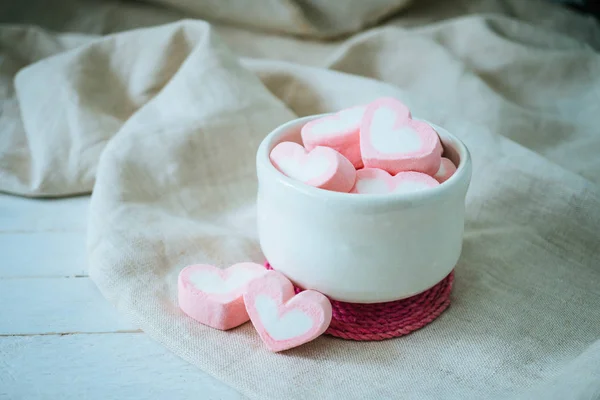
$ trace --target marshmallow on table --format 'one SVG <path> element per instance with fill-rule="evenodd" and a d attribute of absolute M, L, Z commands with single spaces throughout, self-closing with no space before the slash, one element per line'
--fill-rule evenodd
<path fill-rule="evenodd" d="M 178 282 L 178 296 L 179 306 L 187 315 L 201 323 L 220 330 L 227 330 L 238 326 L 248 321 L 249 317 L 243 302 L 243 295 L 250 282 L 266 273 L 266 269 L 261 265 L 248 262 L 236 264 L 226 269 L 220 269 L 214 266 L 205 264 L 193 265 L 186 267 L 180 272 Z"/>
<path fill-rule="evenodd" d="M 270 154 L 271 161 L 276 168 L 285 175 L 309 185 L 323 189 L 341 192 L 348 192 L 353 187 L 356 175 L 356 171 L 352 163 L 337 151 L 327 147 L 323 147 L 319 146 L 308 152 L 299 144 L 292 142 L 282 142 L 275 146 Z"/>
<path fill-rule="evenodd" d="M 442 183 L 449 179 L 456 171 L 457 169 L 453 162 L 447 158 L 442 157 L 440 166 L 437 172 L 432 176 L 440 183 Z"/>
<path fill-rule="evenodd" d="M 365 111 L 360 130 L 360 145 L 363 162 L 365 167 L 383 169 L 393 174 L 403 171 L 415 171 L 433 175 L 438 171 L 441 161 L 442 147 L 438 135 L 430 125 L 424 122 L 413 120 L 409 110 L 405 105 L 393 98 L 381 98 L 369 104 Z"/>
<path fill-rule="evenodd" d="M 275 271 L 269 271 L 260 278 L 255 280 L 250 283 L 244 296 L 244 301 L 249 316 L 259 335 L 270 351 L 276 352 L 299 346 L 312 340 L 324 333 L 329 326 L 332 318 L 332 308 L 329 299 L 319 292 L 312 290 L 306 290 L 296 295 L 292 284 L 282 273 Z"/>
<path fill-rule="evenodd" d="M 331 148 L 337 151 L 344 156 L 357 168 L 362 168 L 363 164 L 360 149 L 360 137 L 359 132 L 362 119 L 366 106 L 358 106 L 342 110 L 333 115 L 320 118 L 310 121 L 302 127 L 301 134 L 304 145 L 307 150 L 311 150 L 318 146 L 323 146 Z"/>
<path fill-rule="evenodd" d="M 394 176 L 390 175 L 387 171 L 375 168 L 366 168 L 361 170 L 357 171 L 357 177 L 355 185 L 350 193 L 367 194 L 406 193 L 410 193 L 428 189 L 440 185 L 437 181 L 428 175 L 418 172 L 411 171 L 401 172 Z"/>

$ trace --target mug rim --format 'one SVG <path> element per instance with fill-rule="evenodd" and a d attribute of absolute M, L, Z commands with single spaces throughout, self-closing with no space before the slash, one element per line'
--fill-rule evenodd
<path fill-rule="evenodd" d="M 278 139 L 286 133 L 293 127 L 303 125 L 312 120 L 323 117 L 334 115 L 336 113 L 321 113 L 293 119 L 275 128 L 262 140 L 256 153 L 257 173 L 266 173 L 268 178 L 276 181 L 301 195 L 325 202 L 337 202 L 349 206 L 413 206 L 416 202 L 420 204 L 438 199 L 459 187 L 464 182 L 470 182 L 471 155 L 463 141 L 443 128 L 426 120 L 414 117 L 412 119 L 424 122 L 432 126 L 441 139 L 446 139 L 451 142 L 460 159 L 456 172 L 447 180 L 440 185 L 420 191 L 408 193 L 362 194 L 339 192 L 317 188 L 291 178 L 285 175 L 275 168 L 270 159 L 270 153 L 274 146 L 279 143 Z"/>

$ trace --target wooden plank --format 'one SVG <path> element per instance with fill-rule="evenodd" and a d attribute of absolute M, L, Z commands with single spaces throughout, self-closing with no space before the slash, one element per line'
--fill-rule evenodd
<path fill-rule="evenodd" d="M 245 398 L 236 391 L 179 358 L 143 334 L 85 334 L 62 336 L 0 337 L 0 399 L 20 400 L 51 399 L 88 399 L 92 400 L 121 399 L 135 400 L 156 399 L 180 400 L 185 399 L 214 399 L 233 400 Z"/>
<path fill-rule="evenodd" d="M 30 199 L 0 194 L 0 279 L 7 277 L 38 277 L 77 276 L 86 275 L 86 240 L 85 235 L 89 197 L 85 196 L 61 199 Z"/>
<path fill-rule="evenodd" d="M 0 232 L 0 279 L 8 277 L 34 277 L 83 276 L 87 275 L 86 262 L 86 242 L 85 233 L 79 232 L 48 232 L 22 233 L 12 233 Z"/>
<path fill-rule="evenodd" d="M 0 280 L 0 335 L 44 334 L 49 333 L 134 331 L 138 328 L 132 324 L 119 314 L 102 296 L 92 281 L 88 278 L 50 278 L 28 279 L 6 279 Z"/>
<path fill-rule="evenodd" d="M 158 398 L 181 399 L 242 399 L 237 392 L 180 359 L 161 346 L 152 341 L 116 312 L 101 295 L 89 278 L 61 278 L 65 276 L 80 276 L 85 274 L 85 231 L 89 199 L 85 197 L 55 200 L 36 200 L 0 195 L 0 340 L 0 399 L 45 399 L 50 398 L 73 399 L 99 399 L 116 398 L 139 399 Z"/>
<path fill-rule="evenodd" d="M 87 213 L 89 202 L 89 196 L 83 196 L 60 199 L 30 199 L 0 194 L 0 232 L 28 232 L 51 231 L 71 231 L 84 232 L 87 224 Z"/>

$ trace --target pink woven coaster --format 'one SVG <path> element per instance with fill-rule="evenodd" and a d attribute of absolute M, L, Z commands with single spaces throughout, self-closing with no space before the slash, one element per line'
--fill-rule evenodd
<path fill-rule="evenodd" d="M 351 303 L 331 300 L 333 315 L 331 323 L 328 329 L 325 333 L 340 338 L 361 341 L 374 341 L 388 339 L 406 335 L 427 325 L 439 316 L 450 305 L 450 295 L 454 278 L 454 270 L 447 277 L 431 288 L 424 292 L 408 298 L 396 301 L 369 304 Z M 296 294 L 304 289 L 295 287 Z M 268 269 L 273 269 L 267 262 L 264 266 Z"/>

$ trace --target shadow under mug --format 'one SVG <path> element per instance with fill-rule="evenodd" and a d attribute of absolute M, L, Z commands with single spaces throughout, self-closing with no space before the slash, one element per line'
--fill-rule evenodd
<path fill-rule="evenodd" d="M 451 272 L 458 260 L 461 252 L 464 227 L 465 199 L 471 177 L 471 159 L 467 148 L 460 140 L 442 128 L 430 123 L 438 133 L 444 147 L 444 156 L 451 159 L 458 167 L 454 175 L 441 185 L 427 190 L 407 194 L 397 193 L 379 195 L 341 193 L 315 188 L 285 176 L 272 165 L 269 155 L 273 147 L 284 140 L 302 143 L 300 133 L 301 127 L 309 121 L 330 114 L 322 114 L 292 120 L 274 129 L 260 144 L 256 157 L 258 178 L 257 215 L 259 240 L 264 255 L 274 269 L 283 273 L 298 286 L 319 291 L 334 300 L 356 303 L 376 303 L 403 299 L 425 291 L 439 282 Z"/>

